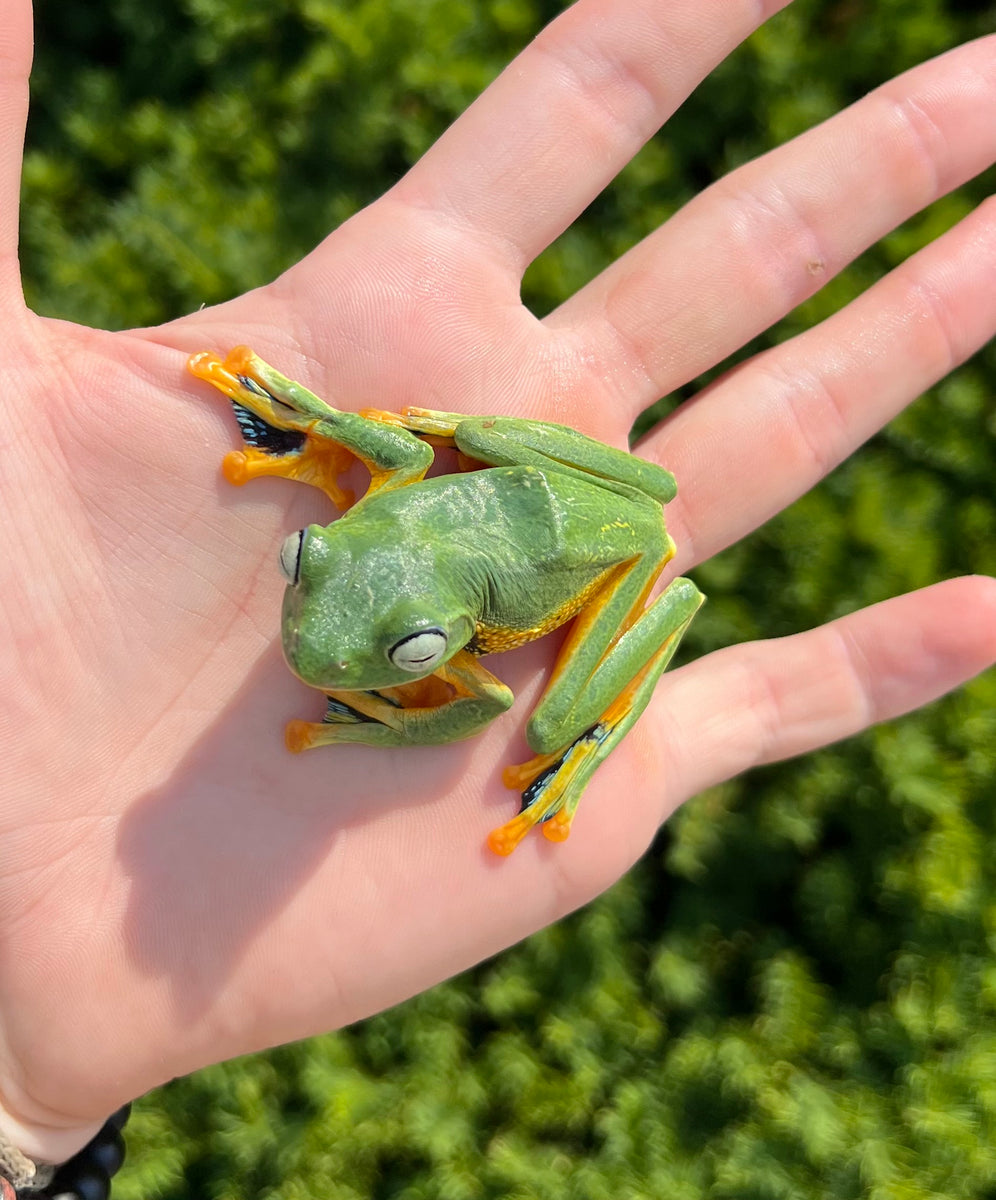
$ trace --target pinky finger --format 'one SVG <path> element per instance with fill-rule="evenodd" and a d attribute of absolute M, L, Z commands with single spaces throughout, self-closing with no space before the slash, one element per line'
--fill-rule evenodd
<path fill-rule="evenodd" d="M 662 756 L 674 803 L 755 766 L 807 753 L 928 703 L 991 666 L 996 659 L 996 579 L 973 576 L 951 580 L 869 607 L 806 633 L 723 649 L 670 675 L 647 716 Z"/>

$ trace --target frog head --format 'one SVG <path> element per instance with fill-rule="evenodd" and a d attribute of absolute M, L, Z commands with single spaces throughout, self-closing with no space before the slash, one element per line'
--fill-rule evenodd
<path fill-rule="evenodd" d="M 289 666 L 306 684 L 326 690 L 365 690 L 399 685 L 431 674 L 464 646 L 474 633 L 475 623 L 467 603 L 461 599 L 445 560 L 445 548 L 420 547 L 416 554 L 411 547 L 366 528 L 361 532 L 336 523 L 327 527 L 314 525 L 288 536 L 280 550 L 280 569 L 288 584 L 284 599 L 282 623 L 283 650 Z"/>

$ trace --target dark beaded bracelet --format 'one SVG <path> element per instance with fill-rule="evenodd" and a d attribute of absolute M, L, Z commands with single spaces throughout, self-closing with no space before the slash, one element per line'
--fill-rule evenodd
<path fill-rule="evenodd" d="M 131 1106 L 126 1105 L 111 1116 L 94 1138 L 71 1158 L 57 1168 L 52 1180 L 43 1189 L 27 1188 L 16 1189 L 7 1181 L 0 1178 L 0 1200 L 109 1200 L 112 1177 L 121 1167 L 125 1154 L 125 1146 L 122 1130 L 129 1117 Z"/>

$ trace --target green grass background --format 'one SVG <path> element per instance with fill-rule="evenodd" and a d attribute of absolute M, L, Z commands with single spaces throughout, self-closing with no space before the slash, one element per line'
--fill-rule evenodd
<path fill-rule="evenodd" d="M 697 798 L 671 821 L 642 863 L 596 904 L 494 960 L 354 1029 L 199 1073 L 141 1101 L 131 1124 L 129 1163 L 114 1187 L 119 1200 L 581 1198 L 585 1199 L 996 1198 L 996 673 L 926 711 L 797 762 L 757 771 Z M 157 322 L 267 281 L 396 179 L 560 6 L 548 0 L 36 0 L 38 45 L 24 189 L 23 253 L 28 299 L 38 311 L 111 327 Z M 990 344 L 789 511 L 694 573 L 711 600 L 688 636 L 692 652 L 803 629 L 876 600 L 967 570 L 996 574 L 996 349 Z M 797 0 L 721 67 L 575 226 L 529 270 L 524 294 L 536 311 L 546 311 L 724 171 L 811 126 L 898 71 L 996 25 L 992 0 Z M 823 318 L 966 213 L 994 185 L 992 172 L 898 229 L 779 325 L 763 342 L 783 339 Z"/>

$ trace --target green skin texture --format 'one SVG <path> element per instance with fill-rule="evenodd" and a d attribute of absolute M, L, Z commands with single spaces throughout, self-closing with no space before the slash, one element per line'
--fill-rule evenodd
<path fill-rule="evenodd" d="M 303 681 L 336 699 L 322 725 L 295 723 L 308 737 L 299 747 L 348 741 L 380 746 L 445 743 L 474 735 L 512 704 L 512 692 L 464 651 L 481 630 L 499 630 L 525 642 L 571 618 L 583 595 L 582 635 L 569 637 L 556 671 L 527 725 L 527 740 L 536 753 L 560 758 L 524 796 L 534 820 L 547 820 L 560 810 L 565 832 L 590 775 L 639 716 L 703 597 L 688 579 L 677 578 L 642 612 L 643 598 L 675 550 L 665 528 L 661 506 L 676 495 L 674 478 L 661 468 L 559 425 L 503 417 L 472 417 L 414 409 L 380 419 L 340 412 L 252 355 L 227 394 L 271 427 L 348 448 L 372 469 L 368 493 L 330 526 L 311 525 L 284 553 L 293 558 L 282 616 L 283 649 L 289 666 Z M 433 674 L 456 688 L 449 702 L 422 707 L 380 699 L 376 693 Z M 424 631 L 442 631 L 429 637 L 441 650 L 425 670 L 405 669 L 392 661 L 392 648 Z M 421 478 L 434 457 L 427 434 L 485 465 L 471 472 Z"/>

